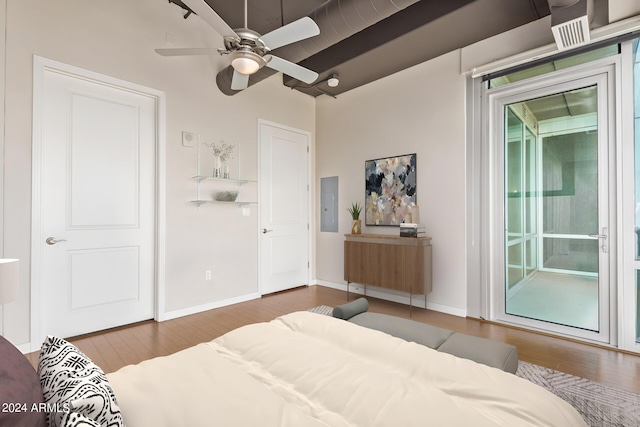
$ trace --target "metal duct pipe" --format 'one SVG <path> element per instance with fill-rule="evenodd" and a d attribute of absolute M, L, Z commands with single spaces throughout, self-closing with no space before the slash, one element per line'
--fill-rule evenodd
<path fill-rule="evenodd" d="M 578 2 L 580 0 L 548 0 L 549 6 L 552 7 L 563 7 L 570 6 Z"/>
<path fill-rule="evenodd" d="M 554 8 L 557 10 L 562 8 L 566 8 L 574 5 L 580 2 L 580 0 L 547 0 L 552 14 L 553 16 Z M 593 0 L 587 0 L 587 5 L 588 19 L 590 23 L 593 19 L 594 15 L 594 5 Z"/>
<path fill-rule="evenodd" d="M 274 51 L 274 54 L 295 63 L 299 62 L 333 45 L 415 3 L 420 0 L 329 0 L 307 16 L 314 20 L 320 29 L 320 35 L 284 46 Z M 216 81 L 219 88 L 225 95 L 233 95 L 239 91 L 231 90 L 231 84 L 233 73 L 233 68 L 229 66 L 216 75 Z M 276 71 L 264 66 L 263 68 L 249 78 L 249 85 L 254 84 L 276 73 Z"/>

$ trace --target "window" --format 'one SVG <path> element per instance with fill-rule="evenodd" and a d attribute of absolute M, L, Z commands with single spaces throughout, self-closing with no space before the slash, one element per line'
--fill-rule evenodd
<path fill-rule="evenodd" d="M 619 44 L 612 45 L 567 57 L 560 58 L 555 60 L 551 59 L 549 61 L 539 65 L 516 71 L 493 78 L 489 79 L 489 88 L 493 88 L 523 80 L 560 70 L 589 62 L 606 57 L 619 54 Z"/>

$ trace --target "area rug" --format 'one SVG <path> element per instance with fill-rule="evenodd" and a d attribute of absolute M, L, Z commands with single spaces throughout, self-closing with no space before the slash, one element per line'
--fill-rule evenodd
<path fill-rule="evenodd" d="M 640 395 L 593 382 L 589 380 L 536 365 L 520 361 L 516 375 L 543 387 L 569 403 L 581 414 L 587 424 L 593 427 L 619 427 L 640 426 Z"/>
<path fill-rule="evenodd" d="M 329 315 L 329 316 L 333 315 L 333 308 L 325 305 L 322 305 L 318 306 L 308 310 L 308 311 L 324 315 Z"/>
<path fill-rule="evenodd" d="M 640 427 L 640 395 L 593 382 L 589 380 L 526 362 L 520 361 L 516 375 L 542 387 L 553 393 L 569 403 L 581 414 L 587 424 L 592 427 Z M 308 310 L 323 315 L 332 315 L 333 307 L 322 305 Z"/>

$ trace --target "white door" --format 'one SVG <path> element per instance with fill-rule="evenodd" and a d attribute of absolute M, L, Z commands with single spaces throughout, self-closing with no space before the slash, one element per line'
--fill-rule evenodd
<path fill-rule="evenodd" d="M 153 318 L 154 314 L 155 254 L 156 109 L 157 99 L 128 88 L 44 66 L 34 93 L 34 179 L 40 179 L 33 188 L 40 188 L 39 194 L 34 194 L 34 244 L 35 263 L 33 272 L 40 291 L 40 338 L 49 335 L 68 337 Z"/>
<path fill-rule="evenodd" d="M 309 268 L 309 225 L 308 154 L 310 135 L 305 132 L 283 127 L 270 123 L 260 122 L 259 127 L 260 157 L 260 211 L 261 243 L 261 294 L 267 294 L 308 284 Z"/>

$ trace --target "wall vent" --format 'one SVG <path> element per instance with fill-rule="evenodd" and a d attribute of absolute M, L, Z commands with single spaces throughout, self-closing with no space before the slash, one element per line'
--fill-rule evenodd
<path fill-rule="evenodd" d="M 590 39 L 588 4 L 587 0 L 580 0 L 569 6 L 559 7 L 551 7 L 552 23 L 552 32 L 557 46 L 560 51 L 571 49 L 589 43 Z"/>
<path fill-rule="evenodd" d="M 552 30 L 557 47 L 560 51 L 570 49 L 590 42 L 590 36 L 588 19 L 587 15 L 583 17 L 552 27 Z"/>

